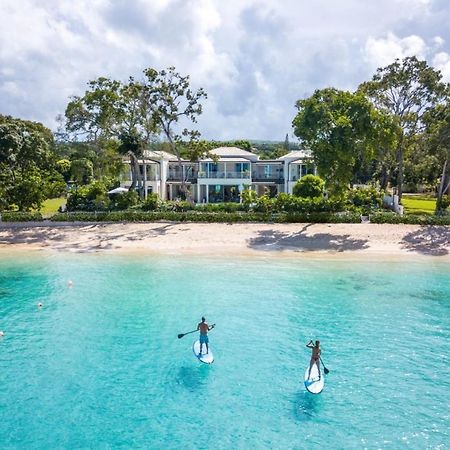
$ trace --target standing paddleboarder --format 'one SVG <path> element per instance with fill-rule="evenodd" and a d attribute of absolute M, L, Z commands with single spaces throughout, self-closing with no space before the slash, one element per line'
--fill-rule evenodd
<path fill-rule="evenodd" d="M 206 323 L 206 321 L 205 317 L 201 317 L 201 321 L 197 326 L 197 330 L 201 331 L 200 332 L 200 351 L 199 355 L 203 354 L 202 353 L 202 347 L 204 343 L 206 346 L 206 353 L 207 355 L 209 351 L 208 342 L 209 344 L 208 332 L 212 329 L 214 328 L 214 324 L 210 326 Z"/>
<path fill-rule="evenodd" d="M 310 362 L 309 373 L 308 378 L 310 378 L 312 367 L 316 364 L 318 369 L 319 379 L 320 380 L 321 379 L 320 364 L 320 356 L 321 352 L 320 345 L 320 341 L 316 340 L 315 345 L 311 339 L 310 342 L 305 346 L 312 350 L 311 358 Z"/>

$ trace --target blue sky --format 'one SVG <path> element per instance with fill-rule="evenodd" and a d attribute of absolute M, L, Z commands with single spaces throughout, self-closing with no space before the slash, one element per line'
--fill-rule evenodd
<path fill-rule="evenodd" d="M 183 74 L 190 74 L 193 87 L 203 87 L 209 94 L 197 126 L 205 138 L 219 140 L 237 138 L 283 140 L 286 133 L 291 134 L 291 122 L 295 114 L 295 101 L 312 94 L 315 89 L 331 86 L 342 89 L 355 89 L 360 82 L 370 79 L 377 67 L 388 65 L 397 57 L 416 55 L 443 72 L 444 81 L 450 82 L 450 0 L 440 0 L 218 0 L 1 0 L 0 8 L 0 113 L 42 122 L 52 129 L 56 128 L 56 115 L 63 113 L 71 95 L 83 95 L 88 80 L 106 76 L 125 81 L 131 75 L 139 79 L 145 67 L 160 69 L 173 65 Z"/>

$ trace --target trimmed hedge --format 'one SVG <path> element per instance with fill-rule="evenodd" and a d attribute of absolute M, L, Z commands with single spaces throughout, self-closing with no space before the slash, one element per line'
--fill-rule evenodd
<path fill-rule="evenodd" d="M 371 215 L 370 216 L 370 222 L 373 223 L 382 224 L 386 223 L 391 224 L 401 224 L 424 225 L 450 225 L 450 216 L 421 215 L 408 214 L 401 216 L 394 213 L 376 213 Z"/>
<path fill-rule="evenodd" d="M 43 219 L 41 212 L 13 212 L 10 211 L 6 212 L 0 212 L 0 222 L 19 222 L 38 221 L 42 221 Z"/>
<path fill-rule="evenodd" d="M 208 208 L 203 208 L 187 211 L 154 211 L 146 212 L 138 210 L 99 212 L 75 212 L 57 213 L 49 219 L 54 222 L 143 222 L 166 221 L 182 222 L 189 221 L 195 222 L 226 223 L 251 222 L 294 223 L 360 223 L 360 215 L 356 213 L 343 213 L 321 212 L 304 213 L 292 212 L 273 213 L 267 212 L 247 212 L 236 210 L 228 212 L 215 208 L 210 204 Z M 370 214 L 370 222 L 376 224 L 405 224 L 450 226 L 450 216 L 414 215 L 406 215 L 400 216 L 394 213 L 386 212 Z M 44 217 L 38 212 L 12 212 L 8 211 L 0 213 L 1 222 L 15 222 L 42 221 Z"/>
<path fill-rule="evenodd" d="M 209 212 L 197 211 L 177 212 L 173 211 L 159 212 L 123 211 L 121 212 L 104 212 L 92 213 L 88 212 L 58 213 L 51 218 L 52 221 L 63 221 L 68 222 L 72 221 L 89 222 L 151 222 L 163 220 L 168 221 L 183 222 L 187 221 L 198 222 L 216 222 L 220 223 L 257 222 L 296 223 L 360 223 L 360 216 L 356 214 L 309 213 L 277 213 L 277 214 L 253 212 Z"/>

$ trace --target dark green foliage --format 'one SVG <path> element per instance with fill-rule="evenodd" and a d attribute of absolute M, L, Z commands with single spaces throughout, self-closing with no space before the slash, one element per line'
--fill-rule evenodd
<path fill-rule="evenodd" d="M 112 187 L 103 181 L 96 181 L 88 185 L 79 187 L 79 188 L 71 192 L 68 197 L 66 207 L 68 211 L 102 211 L 110 209 L 110 200 L 107 194 L 108 189 Z"/>
<path fill-rule="evenodd" d="M 317 198 L 323 196 L 324 186 L 324 181 L 320 177 L 313 175 L 305 175 L 297 181 L 293 188 L 293 195 L 298 197 L 313 198 Z"/>
<path fill-rule="evenodd" d="M 164 221 L 183 222 L 187 221 L 196 222 L 223 223 L 258 222 L 287 223 L 356 223 L 360 222 L 360 218 L 358 214 L 348 214 L 340 215 L 327 213 L 295 214 L 275 214 L 251 212 L 236 212 L 232 213 L 220 212 L 201 212 L 197 211 L 177 212 L 173 211 L 159 212 L 143 212 L 132 210 L 134 211 L 108 212 L 87 212 L 61 213 L 57 214 L 50 219 L 53 221 L 64 221 L 109 222 L 147 222 Z"/>
<path fill-rule="evenodd" d="M 305 146 L 311 150 L 320 175 L 324 177 L 328 189 L 335 193 L 343 192 L 353 179 L 356 168 L 362 160 L 366 160 L 372 157 L 375 132 L 376 111 L 363 94 L 337 90 L 332 87 L 315 91 L 311 97 L 297 102 L 298 113 L 293 121 L 295 135 L 301 139 Z"/>
<path fill-rule="evenodd" d="M 439 104 L 448 94 L 448 86 L 441 82 L 442 74 L 424 61 L 419 60 L 414 56 L 401 60 L 397 59 L 391 64 L 383 68 L 379 68 L 371 81 L 360 84 L 359 91 L 369 97 L 378 110 L 386 112 L 394 117 L 396 125 L 395 156 L 395 163 L 397 187 L 397 192 L 401 200 L 404 178 L 405 160 L 424 128 L 424 120 L 429 110 Z"/>
<path fill-rule="evenodd" d="M 450 225 L 450 216 L 421 215 L 408 214 L 401 216 L 394 213 L 385 212 L 381 212 L 370 215 L 370 219 L 371 223 L 384 224 L 382 223 L 399 224 L 429 225 Z"/>
<path fill-rule="evenodd" d="M 196 211 L 213 212 L 228 212 L 228 213 L 240 211 L 245 211 L 246 209 L 242 203 L 237 203 L 225 202 L 223 203 L 217 203 L 197 204 L 195 208 Z"/>
<path fill-rule="evenodd" d="M 357 188 L 350 190 L 347 195 L 349 203 L 359 209 L 362 213 L 367 214 L 377 209 L 381 208 L 384 194 L 373 187 L 368 188 Z"/>
<path fill-rule="evenodd" d="M 17 208 L 21 211 L 26 211 L 32 208 L 39 208 L 45 198 L 48 175 L 53 172 L 52 159 L 53 137 L 51 131 L 45 128 L 42 124 L 0 115 L 0 191 L 4 197 L 1 203 L 8 208 Z"/>
<path fill-rule="evenodd" d="M 17 222 L 38 221 L 42 221 L 43 219 L 42 215 L 38 212 L 0 212 L 0 218 L 2 222 Z"/>
<path fill-rule="evenodd" d="M 161 203 L 160 208 L 161 211 L 186 212 L 195 209 L 195 204 L 191 203 L 187 201 L 167 201 Z"/>
<path fill-rule="evenodd" d="M 144 211 L 154 211 L 158 209 L 160 205 L 161 202 L 158 195 L 156 193 L 152 193 L 147 196 L 147 197 L 142 203 L 140 208 Z"/>
<path fill-rule="evenodd" d="M 139 203 L 139 194 L 135 191 L 129 191 L 124 193 L 112 194 L 110 202 L 110 209 L 121 211 L 123 210 L 127 210 L 135 206 Z"/>
<path fill-rule="evenodd" d="M 281 193 L 273 200 L 274 204 L 274 210 L 281 212 L 304 213 L 331 212 L 337 212 L 345 210 L 345 201 L 341 198 L 332 198 L 328 199 L 320 198 L 307 198 L 297 197 L 289 194 Z"/>

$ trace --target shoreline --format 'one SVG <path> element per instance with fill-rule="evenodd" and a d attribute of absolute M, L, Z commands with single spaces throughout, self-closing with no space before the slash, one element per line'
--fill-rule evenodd
<path fill-rule="evenodd" d="M 0 223 L 0 254 L 16 251 L 41 251 L 79 253 L 122 253 L 200 256 L 228 256 L 297 257 L 343 259 L 417 259 L 450 261 L 450 227 L 390 224 L 316 224 L 226 223 L 162 222 L 149 223 L 41 223 Z"/>

